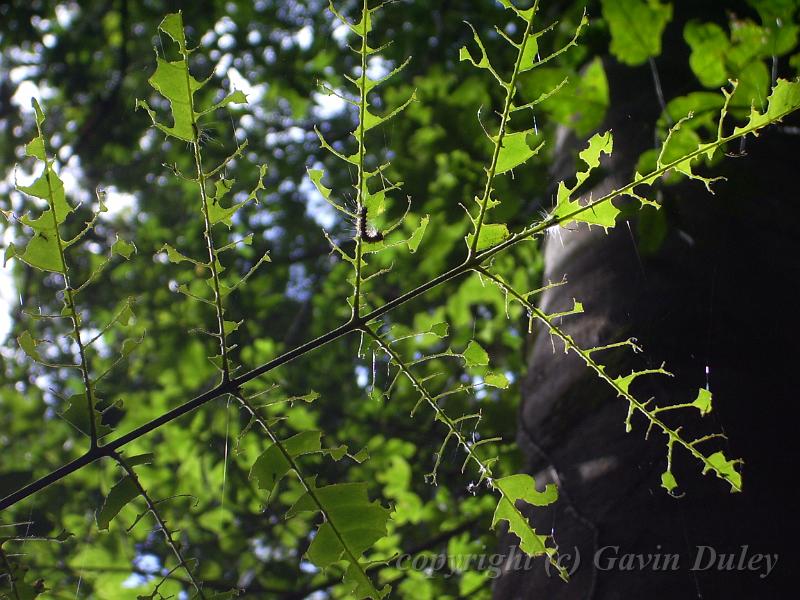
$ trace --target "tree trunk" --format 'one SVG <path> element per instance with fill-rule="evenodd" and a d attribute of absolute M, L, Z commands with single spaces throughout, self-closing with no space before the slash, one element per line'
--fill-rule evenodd
<path fill-rule="evenodd" d="M 493 588 L 497 599 L 763 598 L 783 596 L 799 556 L 794 534 L 799 496 L 793 475 L 800 453 L 795 442 L 797 417 L 795 383 L 798 362 L 792 345 L 798 333 L 797 299 L 787 285 L 799 280 L 797 224 L 800 206 L 795 180 L 799 138 L 786 128 L 773 127 L 756 140 L 748 140 L 746 158 L 728 159 L 715 173 L 729 178 L 715 185 L 716 196 L 710 196 L 699 182 L 689 182 L 666 189 L 663 208 L 670 224 L 666 239 L 657 253 L 642 256 L 635 241 L 636 223 L 621 222 L 610 232 L 582 227 L 549 236 L 545 244 L 545 278 L 557 282 L 566 273 L 568 284 L 545 291 L 539 305 L 548 312 L 571 308 L 573 298 L 583 302 L 586 314 L 564 318 L 564 328 L 585 348 L 636 337 L 645 353 L 608 351 L 601 358 L 614 376 L 664 363 L 676 377 L 648 376 L 637 380 L 631 390 L 642 400 L 654 396 L 661 404 L 691 402 L 706 384 L 713 393 L 714 411 L 703 418 L 695 409 L 664 413 L 667 421 L 685 426 L 685 436 L 723 431 L 729 439 L 711 441 L 703 450 L 724 449 L 728 458 L 743 457 L 744 492 L 732 495 L 727 484 L 712 475 L 702 476 L 700 464 L 676 446 L 673 459 L 681 497 L 671 498 L 659 484 L 666 465 L 666 438 L 653 429 L 646 441 L 644 418 L 633 418 L 633 432 L 625 433 L 626 403 L 542 328 L 534 332 L 519 417 L 518 444 L 537 483 L 557 482 L 561 498 L 554 506 L 526 511 L 540 533 L 553 533 L 566 567 L 575 569 L 566 584 L 538 558 L 526 569 L 509 562 Z M 605 127 L 614 129 L 615 148 L 610 175 L 595 188 L 594 196 L 628 181 L 640 151 L 653 144 L 652 124 L 659 111 L 648 69 L 624 69 L 608 63 L 612 107 Z M 509 552 L 519 540 L 507 533 L 501 540 L 501 552 Z M 679 87 L 682 70 L 661 77 Z M 565 156 L 574 156 L 574 148 L 565 148 Z"/>

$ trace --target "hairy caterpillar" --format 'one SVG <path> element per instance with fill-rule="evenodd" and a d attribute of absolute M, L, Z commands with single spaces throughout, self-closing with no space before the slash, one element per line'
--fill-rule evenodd
<path fill-rule="evenodd" d="M 360 205 L 358 209 L 356 217 L 356 237 L 367 242 L 373 243 L 378 242 L 384 239 L 384 235 L 379 231 L 369 225 L 367 219 L 367 207 L 364 205 Z"/>

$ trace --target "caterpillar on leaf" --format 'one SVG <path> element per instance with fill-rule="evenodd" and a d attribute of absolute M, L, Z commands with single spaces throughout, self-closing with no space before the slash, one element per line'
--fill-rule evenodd
<path fill-rule="evenodd" d="M 366 205 L 360 205 L 357 212 L 356 219 L 356 237 L 367 242 L 374 243 L 384 240 L 384 235 L 380 231 L 368 224 L 368 215 Z"/>

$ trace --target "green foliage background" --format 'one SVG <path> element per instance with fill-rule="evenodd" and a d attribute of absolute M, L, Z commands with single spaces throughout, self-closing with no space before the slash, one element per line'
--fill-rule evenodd
<path fill-rule="evenodd" d="M 350 265 L 336 257 L 321 230 L 352 252 L 354 223 L 330 210 L 313 187 L 306 169 L 325 169 L 324 185 L 348 202 L 356 175 L 321 148 L 314 126 L 336 147 L 350 153 L 346 136 L 358 123 L 354 107 L 331 110 L 320 81 L 337 90 L 346 88 L 345 74 L 356 76 L 359 56 L 347 51 L 344 33 L 324 2 L 239 2 L 169 3 L 120 1 L 103 3 L 14 2 L 1 5 L 0 160 L 8 175 L 0 185 L 3 207 L 22 215 L 29 199 L 12 190 L 15 163 L 21 180 L 31 168 L 24 145 L 37 134 L 32 110 L 13 101 L 24 80 L 37 83 L 47 115 L 43 135 L 64 171 L 75 174 L 67 193 L 78 206 L 64 238 L 77 234 L 95 204 L 93 189 L 104 190 L 111 213 L 100 217 L 71 263 L 72 276 L 80 282 L 97 269 L 118 237 L 135 243 L 136 255 L 112 258 L 99 281 L 79 305 L 80 316 L 97 328 L 114 319 L 132 297 L 135 316 L 125 332 L 109 330 L 92 358 L 96 370 L 111 368 L 126 337 L 142 343 L 102 381 L 103 423 L 123 435 L 215 384 L 219 373 L 208 357 L 219 352 L 213 339 L 186 332 L 215 322 L 213 308 L 178 293 L 179 285 L 199 286 L 201 270 L 170 262 L 161 250 L 166 242 L 189 256 L 203 256 L 205 245 L 194 184 L 170 172 L 193 173 L 187 145 L 154 130 L 144 111 L 134 111 L 134 98 L 146 98 L 155 110 L 167 109 L 147 84 L 158 54 L 173 52 L 166 34 L 154 35 L 165 13 L 181 7 L 190 47 L 200 45 L 190 62 L 197 79 L 212 78 L 196 99 L 208 106 L 246 79 L 250 103 L 217 110 L 203 132 L 203 154 L 209 165 L 220 163 L 246 138 L 249 146 L 229 169 L 236 177 L 232 198 L 244 201 L 268 166 L 258 200 L 234 215 L 229 239 L 252 235 L 252 243 L 223 259 L 228 273 L 247 273 L 267 251 L 271 260 L 226 299 L 227 312 L 242 323 L 232 335 L 234 360 L 250 369 L 340 325 L 350 317 Z M 468 20 L 487 43 L 493 66 L 506 73 L 514 66 L 514 49 L 501 40 L 493 25 L 512 37 L 521 33 L 509 10 L 489 1 L 460 4 L 388 3 L 375 18 L 375 37 L 392 42 L 370 66 L 378 72 L 412 61 L 375 98 L 377 109 L 392 110 L 415 93 L 416 101 L 371 137 L 370 167 L 391 159 L 385 178 L 404 183 L 374 224 L 381 230 L 404 214 L 406 194 L 412 199 L 408 233 L 429 214 L 430 221 L 417 254 L 394 248 L 375 256 L 375 265 L 393 269 L 369 288 L 374 307 L 438 276 L 462 260 L 469 223 L 461 207 L 482 191 L 491 148 L 480 126 L 503 108 L 503 92 L 487 74 L 458 59 L 462 45 L 478 58 Z M 537 157 L 496 182 L 492 220 L 518 232 L 552 209 L 557 192 L 551 173 L 559 125 L 583 139 L 598 129 L 610 104 L 604 56 L 636 69 L 668 51 L 686 53 L 696 79 L 683 94 L 668 101 L 653 134 L 663 140 L 669 127 L 692 110 L 696 116 L 673 134 L 667 147 L 641 156 L 640 173 L 688 153 L 715 133 L 724 98 L 717 90 L 731 78 L 739 81 L 729 106 L 733 118 L 744 119 L 753 103 L 761 111 L 776 76 L 794 78 L 799 68 L 797 2 L 755 1 L 683 27 L 684 47 L 663 49 L 660 39 L 674 12 L 668 2 L 628 0 L 590 5 L 582 42 L 520 83 L 521 100 L 530 103 L 565 81 L 559 93 L 523 117 L 529 148 L 549 140 Z M 394 509 L 387 534 L 373 547 L 378 556 L 447 551 L 453 556 L 492 550 L 496 534 L 489 528 L 498 499 L 477 486 L 477 474 L 462 474 L 463 455 L 451 445 L 440 458 L 435 485 L 429 476 L 445 433 L 425 409 L 408 418 L 418 398 L 410 382 L 400 377 L 389 400 L 382 396 L 393 376 L 384 354 L 353 333 L 257 380 L 278 402 L 264 409 L 283 439 L 307 430 L 323 430 L 323 448 L 367 449 L 369 461 L 306 455 L 301 462 L 319 485 L 368 481 L 369 498 Z M 155 453 L 153 464 L 136 470 L 160 511 L 205 589 L 222 592 L 239 587 L 255 597 L 304 597 L 318 588 L 346 598 L 335 568 L 324 573 L 302 558 L 318 519 L 312 511 L 282 518 L 304 491 L 296 479 L 287 476 L 273 492 L 250 472 L 267 443 L 233 402 L 221 398 L 125 447 L 125 456 Z M 2 513 L 1 526 L 24 536 L 57 537 L 63 529 L 73 536 L 61 541 L 25 542 L 28 583 L 42 577 L 54 597 L 80 593 L 97 598 L 150 597 L 156 585 L 163 596 L 192 590 L 163 536 L 155 534 L 149 515 L 128 532 L 145 507 L 131 502 L 100 532 L 96 517 L 122 472 L 110 459 L 85 468 Z M 521 461 L 513 442 L 528 322 L 525 308 L 473 274 L 433 289 L 384 317 L 394 336 L 411 335 L 396 347 L 409 359 L 451 348 L 469 355 L 474 340 L 489 353 L 492 372 L 506 376 L 508 388 L 489 387 L 447 398 L 448 415 L 482 413 L 480 427 L 463 426 L 473 439 L 501 437 L 497 477 L 518 473 Z M 0 497 L 86 452 L 89 442 L 64 415 L 64 398 L 81 393 L 81 380 L 32 364 L 14 341 L 26 331 L 54 342 L 46 358 L 51 363 L 69 362 L 75 351 L 59 324 L 30 316 L 62 312 L 61 280 L 15 263 L 13 277 L 21 302 L 13 307 L 13 327 L 3 351 L 0 402 Z M 375 569 L 377 583 L 392 582 L 395 596 L 409 598 L 488 597 L 491 580 L 484 569 L 442 577 L 384 566 Z M 539 287 L 542 261 L 537 244 L 521 243 L 496 258 L 492 269 L 520 291 Z M 538 45 L 543 57 L 569 43 L 583 15 L 583 3 L 542 6 L 540 27 L 559 19 Z M 453 362 L 424 365 L 421 377 L 445 370 L 442 390 L 471 385 L 488 373 L 483 359 Z M 657 217 L 641 244 L 657 246 L 666 224 Z M 448 337 L 415 335 L 446 321 Z M 120 191 L 136 196 L 129 209 L 115 210 Z M 11 220 L 5 242 L 22 238 L 21 227 Z M 336 3 L 343 13 L 357 22 L 358 6 Z"/>

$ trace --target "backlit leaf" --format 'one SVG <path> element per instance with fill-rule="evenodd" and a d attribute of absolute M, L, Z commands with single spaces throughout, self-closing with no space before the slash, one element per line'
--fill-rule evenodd
<path fill-rule="evenodd" d="M 110 522 L 122 509 L 126 505 L 139 495 L 138 489 L 132 478 L 128 475 L 126 475 L 112 487 L 96 517 L 99 530 L 107 530 Z"/>
<path fill-rule="evenodd" d="M 610 51 L 622 62 L 632 66 L 641 64 L 661 53 L 661 39 L 664 29 L 672 17 L 672 7 L 671 3 L 663 4 L 658 0 L 602 0 L 602 13 L 608 24 L 611 35 Z"/>

